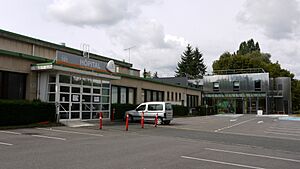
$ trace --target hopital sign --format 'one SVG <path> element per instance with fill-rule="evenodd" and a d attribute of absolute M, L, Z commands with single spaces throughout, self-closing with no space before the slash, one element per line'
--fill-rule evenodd
<path fill-rule="evenodd" d="M 93 70 L 100 71 L 107 71 L 106 68 L 107 63 L 102 61 L 100 61 L 93 59 L 87 58 L 77 55 L 64 52 L 60 51 L 57 51 L 56 58 L 56 63 L 59 64 L 75 67 L 79 67 L 81 68 Z"/>

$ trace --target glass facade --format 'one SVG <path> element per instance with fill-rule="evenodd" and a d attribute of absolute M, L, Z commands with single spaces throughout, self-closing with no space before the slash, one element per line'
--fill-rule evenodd
<path fill-rule="evenodd" d="M 110 110 L 110 82 L 98 78 L 92 77 L 85 77 L 78 75 L 56 74 L 49 74 L 48 79 L 48 102 L 55 102 L 59 103 L 59 115 L 60 119 L 99 119 L 99 112 L 102 112 L 104 118 L 108 118 Z"/>

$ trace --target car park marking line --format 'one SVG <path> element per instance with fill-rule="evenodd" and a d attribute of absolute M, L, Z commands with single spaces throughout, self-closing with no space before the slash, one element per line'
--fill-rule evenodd
<path fill-rule="evenodd" d="M 296 134 L 300 134 L 300 131 L 297 131 L 285 130 L 271 129 L 267 129 L 267 131 L 272 132 L 286 133 Z"/>
<path fill-rule="evenodd" d="M 275 127 L 268 127 L 272 129 L 285 130 L 291 130 L 292 132 L 292 130 L 296 131 L 300 131 L 300 128 L 289 128 Z"/>
<path fill-rule="evenodd" d="M 257 118 L 253 118 L 245 121 L 243 121 L 239 123 L 233 124 L 235 125 L 227 126 L 216 130 L 213 132 L 217 132 L 227 129 L 240 125 L 248 122 L 256 119 Z"/>
<path fill-rule="evenodd" d="M 55 137 L 40 135 L 32 135 L 30 136 L 42 138 L 52 139 L 65 141 L 67 140 L 64 138 Z"/>
<path fill-rule="evenodd" d="M 77 134 L 83 135 L 94 136 L 101 137 L 104 135 L 98 134 L 87 133 L 72 131 L 62 130 L 54 129 L 49 128 L 51 129 L 43 128 L 36 128 L 36 129 L 49 131 L 58 132 L 64 133 Z"/>
<path fill-rule="evenodd" d="M 12 146 L 13 144 L 2 142 L 0 142 L 0 145 Z"/>
<path fill-rule="evenodd" d="M 263 135 L 251 134 L 240 133 L 230 132 L 221 132 L 219 133 L 230 134 L 241 135 L 248 136 L 263 137 L 269 138 L 282 139 L 286 139 L 300 141 L 300 139 L 298 139 L 290 137 L 282 137 L 278 136 L 280 137 L 275 136 L 277 137 L 273 136 L 275 137 Z"/>
<path fill-rule="evenodd" d="M 219 149 L 205 148 L 205 150 L 215 151 L 220 152 L 229 153 L 242 155 L 251 156 L 260 157 L 273 159 L 287 161 L 295 162 L 300 163 L 300 160 L 285 158 L 281 157 L 271 156 L 256 154 L 248 153 L 233 151 Z"/>
<path fill-rule="evenodd" d="M 300 137 L 300 135 L 298 134 L 282 133 L 278 132 L 274 132 L 264 131 L 266 133 L 272 134 L 283 135 L 292 136 L 296 136 Z"/>
<path fill-rule="evenodd" d="M 0 131 L 1 133 L 12 134 L 17 135 L 21 135 L 21 133 L 9 131 Z"/>
<path fill-rule="evenodd" d="M 263 121 L 259 121 L 256 123 L 260 124 L 261 123 L 265 123 Z"/>
<path fill-rule="evenodd" d="M 200 158 L 185 156 L 181 156 L 181 158 L 183 158 L 193 160 L 202 161 L 214 163 L 220 164 L 227 165 L 235 166 L 244 168 L 259 169 L 264 169 L 266 168 L 252 166 L 240 164 L 227 162 L 219 161 L 212 160 Z"/>

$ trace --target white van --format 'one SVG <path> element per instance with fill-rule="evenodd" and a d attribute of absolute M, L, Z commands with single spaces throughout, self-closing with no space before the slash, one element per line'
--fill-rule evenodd
<path fill-rule="evenodd" d="M 134 110 L 128 111 L 124 114 L 128 113 L 130 120 L 131 121 L 140 120 L 141 118 L 142 112 L 144 112 L 144 117 L 145 121 L 147 120 L 151 120 L 151 121 L 155 119 L 156 114 L 158 114 L 158 123 L 161 124 L 170 124 L 170 123 L 173 118 L 173 112 L 171 103 L 161 102 L 144 102 L 146 103 L 142 103 Z"/>

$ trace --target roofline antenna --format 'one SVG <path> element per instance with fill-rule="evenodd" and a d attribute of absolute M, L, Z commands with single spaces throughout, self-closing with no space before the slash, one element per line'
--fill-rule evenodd
<path fill-rule="evenodd" d="M 129 63 L 130 61 L 130 51 L 131 49 L 137 47 L 135 45 L 124 49 L 124 51 L 127 51 L 128 49 L 129 55 Z"/>

